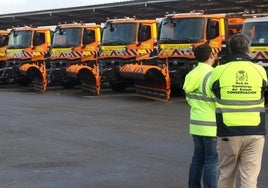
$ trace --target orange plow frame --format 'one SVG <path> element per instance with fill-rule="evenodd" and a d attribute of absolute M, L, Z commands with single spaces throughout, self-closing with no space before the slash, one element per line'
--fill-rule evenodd
<path fill-rule="evenodd" d="M 122 77 L 130 78 L 135 79 L 135 83 L 136 89 L 137 94 L 143 97 L 163 101 L 168 101 L 170 98 L 171 89 L 170 88 L 171 83 L 170 82 L 170 77 L 168 71 L 168 69 L 166 65 L 164 65 L 160 67 L 153 65 L 148 65 L 130 64 L 126 64 L 120 68 L 119 72 Z"/>
<path fill-rule="evenodd" d="M 101 95 L 100 94 L 101 81 L 100 76 L 97 65 L 92 68 L 88 66 L 84 65 L 70 65 L 66 70 L 66 74 L 70 77 L 79 79 L 79 80 L 81 83 L 82 90 L 87 91 L 88 91 L 97 95 Z M 85 82 L 85 80 L 89 81 L 91 82 Z"/>
<path fill-rule="evenodd" d="M 45 62 L 43 62 L 39 64 L 41 65 L 33 64 L 25 64 L 19 67 L 21 74 L 26 75 L 26 76 L 30 74 L 30 72 L 34 74 L 34 81 L 33 79 L 34 90 L 42 92 L 45 92 L 47 88 L 47 83 L 48 83 L 47 79 L 47 75 L 46 71 Z"/>

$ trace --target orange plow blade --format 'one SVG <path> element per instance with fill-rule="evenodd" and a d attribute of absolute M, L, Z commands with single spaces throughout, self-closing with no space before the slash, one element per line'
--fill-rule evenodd
<path fill-rule="evenodd" d="M 87 91 L 93 94 L 98 95 L 100 94 L 100 76 L 98 75 L 93 74 L 92 72 L 88 72 L 85 76 L 85 74 L 79 75 L 81 82 L 81 86 L 83 91 Z"/>
<path fill-rule="evenodd" d="M 96 67 L 90 68 L 92 67 L 81 65 L 73 65 L 69 67 L 68 68 L 66 71 L 68 77 L 77 78 L 81 83 L 81 87 L 83 91 L 86 91 L 91 93 L 95 95 L 99 95 L 100 93 L 100 89 L 101 85 L 100 76 Z"/>
<path fill-rule="evenodd" d="M 135 83 L 136 89 L 137 94 L 143 97 L 154 99 L 156 100 L 167 101 L 170 99 L 170 78 L 166 67 L 164 66 L 160 68 L 160 67 L 152 65 L 147 65 L 127 64 L 129 65 L 125 65 L 120 68 L 120 76 L 124 77 L 129 78 L 135 79 Z"/>
<path fill-rule="evenodd" d="M 34 90 L 40 91 L 41 92 L 45 92 L 47 88 L 47 79 L 46 68 L 44 64 L 42 64 L 39 68 L 34 78 L 33 84 L 34 86 Z"/>
<path fill-rule="evenodd" d="M 41 92 L 45 92 L 47 88 L 47 77 L 46 68 L 43 62 L 39 65 L 35 64 L 25 64 L 20 67 L 20 73 L 28 78 L 32 81 L 34 90 L 37 91 Z"/>

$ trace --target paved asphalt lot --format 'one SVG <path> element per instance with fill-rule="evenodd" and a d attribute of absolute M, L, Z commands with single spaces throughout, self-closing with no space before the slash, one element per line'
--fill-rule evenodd
<path fill-rule="evenodd" d="M 0 123 L 0 188 L 187 188 L 188 167 L 191 159 L 192 151 L 192 141 L 188 131 L 189 108 L 184 98 L 173 98 L 170 102 L 166 103 L 141 98 L 131 91 L 121 94 L 112 93 L 108 90 L 103 92 L 100 96 L 88 96 L 79 90 L 64 90 L 50 87 L 47 92 L 43 94 L 36 93 L 26 89 L 8 88 L 0 88 Z M 266 142 L 261 174 L 259 178 L 259 188 L 267 188 L 268 182 L 268 145 Z"/>

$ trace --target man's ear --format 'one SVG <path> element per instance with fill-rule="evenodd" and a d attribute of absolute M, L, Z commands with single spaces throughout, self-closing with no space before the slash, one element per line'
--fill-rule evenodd
<path fill-rule="evenodd" d="M 249 55 L 250 51 L 250 47 L 249 46 L 247 52 Z"/>
<path fill-rule="evenodd" d="M 215 53 L 214 55 L 211 51 L 210 56 L 210 58 L 214 58 L 215 60 Z"/>

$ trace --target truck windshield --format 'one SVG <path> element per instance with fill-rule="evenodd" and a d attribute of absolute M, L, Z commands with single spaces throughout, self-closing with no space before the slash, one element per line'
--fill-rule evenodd
<path fill-rule="evenodd" d="M 131 44 L 135 43 L 136 39 L 137 31 L 137 27 L 138 27 L 137 23 L 114 23 L 116 24 L 111 23 L 107 23 L 103 29 L 102 41 L 102 45 L 124 45 Z"/>
<path fill-rule="evenodd" d="M 168 18 L 163 20 L 161 24 L 160 37 L 160 43 L 170 43 L 179 42 L 188 43 L 201 41 L 203 40 L 205 24 L 205 19 L 203 18 L 177 18 L 172 19 Z"/>
<path fill-rule="evenodd" d="M 11 31 L 9 38 L 8 45 L 7 49 L 8 48 L 10 49 L 14 48 L 12 49 L 19 48 L 27 48 L 31 46 L 32 36 L 32 31 Z"/>
<path fill-rule="evenodd" d="M 82 29 L 80 28 L 58 28 L 54 34 L 52 47 L 76 47 L 81 45 L 81 41 Z"/>
<path fill-rule="evenodd" d="M 251 42 L 251 45 L 258 46 L 268 45 L 268 22 L 248 22 L 243 24 L 242 33 L 246 35 L 250 38 Z"/>

